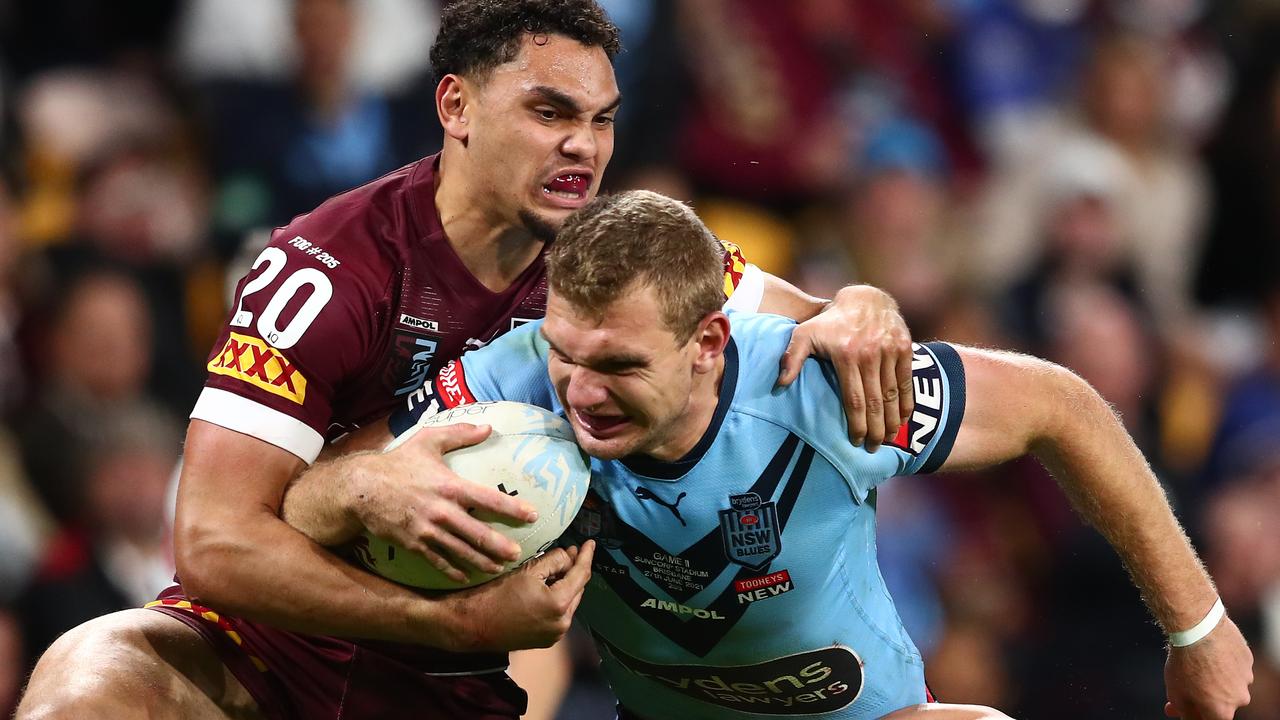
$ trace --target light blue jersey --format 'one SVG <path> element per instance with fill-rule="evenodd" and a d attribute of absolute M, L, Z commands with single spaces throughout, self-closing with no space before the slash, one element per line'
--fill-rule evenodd
<path fill-rule="evenodd" d="M 902 625 L 876 563 L 875 486 L 892 476 L 936 470 L 948 454 L 964 412 L 963 367 L 955 350 L 946 344 L 916 345 L 913 366 L 917 412 L 900 435 L 873 455 L 849 442 L 838 387 L 830 366 L 811 359 L 791 387 L 776 388 L 779 362 L 795 324 L 772 315 L 730 314 L 731 333 L 715 415 L 703 438 L 684 459 L 669 463 L 642 457 L 592 462 L 591 492 L 568 537 L 577 542 L 593 537 L 598 543 L 592 577 L 578 612 L 598 643 L 607 679 L 627 712 L 646 719 L 724 720 L 772 715 L 809 715 L 845 720 L 877 718 L 902 707 L 926 701 L 922 659 Z M 563 414 L 546 374 L 547 347 L 533 322 L 446 368 L 431 390 L 445 406 L 471 400 L 513 400 L 541 405 Z"/>

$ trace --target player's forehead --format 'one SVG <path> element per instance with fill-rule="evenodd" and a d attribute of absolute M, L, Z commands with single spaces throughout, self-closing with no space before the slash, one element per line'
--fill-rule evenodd
<path fill-rule="evenodd" d="M 496 67 L 486 81 L 486 90 L 521 97 L 538 95 L 540 89 L 549 89 L 572 100 L 583 109 L 604 109 L 618 100 L 619 92 L 612 65 L 603 47 L 585 45 L 562 34 L 524 34 L 518 53 L 512 60 Z"/>
<path fill-rule="evenodd" d="M 672 333 L 663 322 L 660 309 L 651 293 L 630 293 L 612 304 L 602 313 L 585 313 L 552 291 L 549 295 L 546 314 L 541 333 L 556 349 L 567 354 L 576 362 L 587 364 L 642 359 L 646 364 L 661 359 L 666 352 L 675 352 L 676 347 Z"/>

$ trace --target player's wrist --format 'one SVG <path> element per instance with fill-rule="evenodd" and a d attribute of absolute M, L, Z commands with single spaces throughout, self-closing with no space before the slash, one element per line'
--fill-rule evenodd
<path fill-rule="evenodd" d="M 1199 642 L 1209 635 L 1222 621 L 1226 615 L 1224 606 L 1220 597 L 1215 597 L 1215 602 L 1201 620 L 1193 626 L 1184 630 L 1170 632 L 1167 637 L 1168 643 L 1171 648 L 1184 648 L 1189 647 Z"/>

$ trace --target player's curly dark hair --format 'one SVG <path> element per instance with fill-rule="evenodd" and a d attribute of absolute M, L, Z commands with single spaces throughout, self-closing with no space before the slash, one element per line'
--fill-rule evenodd
<path fill-rule="evenodd" d="M 449 74 L 468 75 L 482 81 L 495 67 L 516 58 L 524 34 L 564 35 L 590 47 L 601 46 L 611 61 L 620 50 L 619 31 L 594 0 L 459 0 L 448 5 L 443 12 L 439 32 L 430 52 L 430 59 L 437 79 Z"/>

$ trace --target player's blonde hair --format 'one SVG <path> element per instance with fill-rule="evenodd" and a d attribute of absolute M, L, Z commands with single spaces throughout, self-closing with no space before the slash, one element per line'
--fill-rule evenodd
<path fill-rule="evenodd" d="M 697 215 L 682 202 L 651 191 L 637 190 L 599 197 L 568 218 L 546 256 L 548 281 L 551 290 L 588 315 L 599 315 L 634 286 L 651 286 L 657 294 L 665 323 L 680 343 L 686 342 L 706 315 L 720 309 L 724 302 L 723 247 Z"/>

